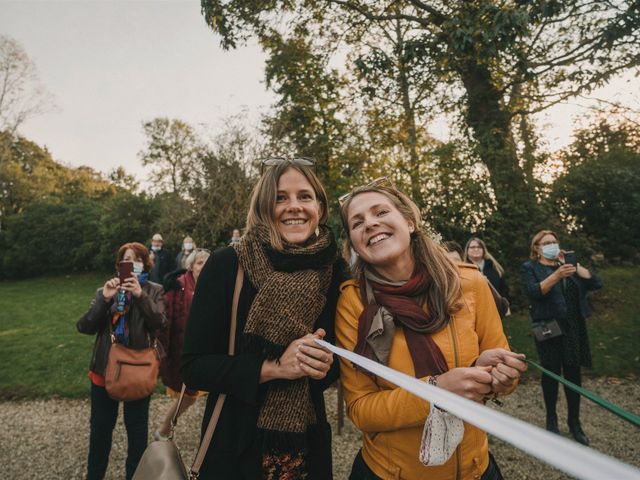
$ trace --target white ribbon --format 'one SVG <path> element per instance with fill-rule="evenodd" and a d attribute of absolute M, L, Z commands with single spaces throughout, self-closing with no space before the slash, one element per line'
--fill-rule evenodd
<path fill-rule="evenodd" d="M 316 340 L 317 343 L 338 355 L 431 403 L 435 404 L 467 422 L 507 442 L 558 469 L 576 478 L 587 480 L 615 479 L 620 480 L 640 480 L 640 470 L 619 460 L 540 428 L 462 397 L 390 368 L 347 350 L 334 346 L 323 340 Z"/>

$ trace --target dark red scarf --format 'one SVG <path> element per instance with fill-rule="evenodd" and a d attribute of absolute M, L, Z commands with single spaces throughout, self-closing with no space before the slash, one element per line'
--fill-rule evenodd
<path fill-rule="evenodd" d="M 377 362 L 376 357 L 366 338 L 370 330 L 373 319 L 379 308 L 384 307 L 394 318 L 396 325 L 403 328 L 417 378 L 444 373 L 449 370 L 442 352 L 438 346 L 427 332 L 435 320 L 433 315 L 426 313 L 418 302 L 418 298 L 427 290 L 430 280 L 424 269 L 417 268 L 412 276 L 404 285 L 396 287 L 381 284 L 362 277 L 360 284 L 361 297 L 365 307 L 359 318 L 358 339 L 355 352 Z M 368 303 L 367 299 L 365 282 L 370 282 L 374 295 L 374 303 Z"/>

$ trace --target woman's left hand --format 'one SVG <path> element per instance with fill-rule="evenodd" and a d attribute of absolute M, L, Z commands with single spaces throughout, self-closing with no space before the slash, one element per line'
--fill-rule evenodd
<path fill-rule="evenodd" d="M 476 361 L 476 366 L 488 366 L 493 367 L 491 371 L 492 381 L 492 391 L 495 393 L 505 393 L 511 389 L 523 372 L 527 370 L 527 365 L 524 361 L 526 355 L 513 352 L 500 348 L 485 350 Z"/>
<path fill-rule="evenodd" d="M 320 329 L 314 333 L 313 338 L 304 338 L 299 348 L 296 357 L 300 363 L 300 367 L 303 372 L 312 379 L 319 380 L 324 378 L 330 370 L 334 360 L 332 352 L 316 343 L 314 338 L 324 338 L 325 334 L 324 330 Z"/>
<path fill-rule="evenodd" d="M 136 275 L 134 274 L 125 281 L 120 287 L 126 291 L 131 292 L 134 297 L 139 298 L 142 294 L 142 289 Z"/>

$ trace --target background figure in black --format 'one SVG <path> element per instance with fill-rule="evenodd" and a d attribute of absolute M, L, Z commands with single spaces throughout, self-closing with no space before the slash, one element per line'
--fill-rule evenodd
<path fill-rule="evenodd" d="M 542 341 L 535 341 L 541 364 L 546 368 L 576 384 L 581 386 L 581 366 L 591 367 L 591 355 L 589 347 L 585 318 L 591 314 L 586 301 L 586 291 L 602 288 L 602 283 L 599 277 L 579 264 L 573 265 L 565 262 L 565 252 L 560 249 L 557 235 L 549 230 L 542 230 L 534 235 L 530 247 L 530 260 L 523 264 L 521 270 L 524 289 L 530 301 L 530 315 L 533 323 L 537 323 L 550 320 L 556 320 L 564 334 Z M 546 429 L 559 434 L 556 410 L 558 382 L 543 374 L 542 387 L 546 410 Z M 585 445 L 589 445 L 589 439 L 582 430 L 579 418 L 580 410 L 580 395 L 565 387 L 568 409 L 568 426 L 575 440 Z"/>
<path fill-rule="evenodd" d="M 473 263 L 477 266 L 501 296 L 509 300 L 509 295 L 508 286 L 504 276 L 504 269 L 496 259 L 490 254 L 484 241 L 476 237 L 472 237 L 467 243 L 465 247 L 463 261 Z"/>
<path fill-rule="evenodd" d="M 510 307 L 508 299 L 500 294 L 485 275 L 485 277 L 491 290 L 491 293 L 501 318 L 502 319 L 510 313 L 509 307 Z M 442 242 L 442 245 L 445 250 L 448 257 L 455 262 L 461 263 L 465 262 L 461 259 L 465 256 L 462 247 L 455 241 L 451 240 Z"/>
<path fill-rule="evenodd" d="M 165 275 L 175 269 L 174 261 L 170 253 L 163 248 L 163 238 L 159 233 L 153 234 L 151 245 L 151 257 L 153 261 L 153 266 L 149 274 L 149 280 L 153 282 L 161 284 Z"/>

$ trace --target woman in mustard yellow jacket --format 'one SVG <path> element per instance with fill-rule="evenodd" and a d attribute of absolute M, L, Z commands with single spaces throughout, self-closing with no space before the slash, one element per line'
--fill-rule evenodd
<path fill-rule="evenodd" d="M 345 348 L 480 403 L 497 394 L 508 394 L 514 389 L 520 375 L 526 368 L 523 355 L 510 352 L 498 313 L 487 283 L 474 265 L 455 264 L 448 259 L 444 251 L 421 230 L 420 214 L 417 205 L 384 178 L 365 186 L 358 187 L 341 199 L 341 216 L 347 235 L 344 252 L 355 251 L 354 280 L 343 283 L 337 309 L 336 340 Z M 423 428 L 430 411 L 429 403 L 386 381 L 354 367 L 350 362 L 341 360 L 341 375 L 349 417 L 363 433 L 363 447 L 354 462 L 350 479 L 467 479 L 498 480 L 502 478 L 499 468 L 489 453 L 486 433 L 465 423 L 463 437 L 450 458 L 441 465 L 424 466 L 419 459 Z"/>

